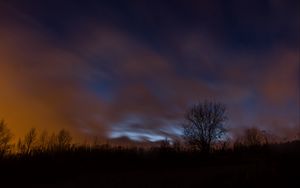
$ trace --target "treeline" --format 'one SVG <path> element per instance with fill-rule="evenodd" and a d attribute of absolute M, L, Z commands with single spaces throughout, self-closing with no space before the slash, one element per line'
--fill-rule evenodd
<path fill-rule="evenodd" d="M 285 142 L 279 140 L 269 133 L 258 128 L 248 128 L 237 138 L 233 139 L 229 136 L 228 131 L 223 124 L 226 119 L 224 105 L 217 103 L 204 102 L 197 104 L 187 111 L 186 120 L 183 124 L 183 135 L 175 139 L 167 138 L 159 142 L 125 142 L 121 139 L 117 142 L 110 140 L 103 142 L 93 138 L 90 142 L 76 143 L 69 131 L 63 129 L 52 134 L 46 131 L 41 132 L 36 129 L 30 129 L 21 139 L 14 139 L 13 135 L 4 120 L 0 121 L 0 185 L 6 187 L 21 187 L 25 185 L 29 187 L 43 187 L 47 184 L 54 184 L 49 187 L 190 187 L 269 187 L 273 185 L 283 187 L 299 187 L 300 151 L 300 140 Z"/>
<path fill-rule="evenodd" d="M 30 156 L 39 153 L 47 153 L 65 151 L 69 151 L 76 146 L 72 142 L 72 137 L 69 131 L 63 129 L 56 133 L 49 134 L 47 131 L 45 131 L 39 134 L 37 129 L 33 128 L 28 131 L 23 138 L 18 139 L 17 143 L 12 143 L 13 135 L 7 126 L 4 120 L 0 120 L 0 157 L 11 155 L 25 155 Z"/>
<path fill-rule="evenodd" d="M 275 143 L 275 138 L 267 132 L 254 127 L 245 130 L 241 136 L 233 140 L 228 135 L 228 131 L 224 124 L 227 120 L 226 109 L 225 105 L 221 103 L 205 101 L 196 104 L 186 111 L 185 120 L 182 124 L 183 133 L 181 138 L 176 140 L 166 139 L 157 144 L 151 143 L 150 148 L 146 146 L 146 141 L 144 146 L 139 145 L 140 150 L 171 152 L 197 152 L 207 154 L 215 152 L 235 150 L 245 150 L 259 148 L 268 146 L 271 143 Z M 12 143 L 13 136 L 3 119 L 0 122 L 0 157 L 15 155 L 31 156 L 36 154 L 81 151 L 110 150 L 124 150 L 126 143 L 124 143 L 120 146 L 116 146 L 112 147 L 109 143 L 102 144 L 95 141 L 91 144 L 75 144 L 69 131 L 63 129 L 56 133 L 49 134 L 47 131 L 40 133 L 34 128 L 30 129 L 23 138 L 20 138 L 16 143 Z M 133 144 L 136 148 L 138 146 Z"/>
<path fill-rule="evenodd" d="M 125 143 L 120 145 L 114 144 L 110 144 L 109 142 L 103 143 L 99 143 L 96 139 L 91 143 L 72 143 L 73 139 L 69 131 L 63 129 L 55 133 L 49 134 L 46 130 L 40 133 L 34 128 L 30 129 L 23 138 L 18 139 L 17 143 L 12 143 L 13 135 L 7 126 L 4 120 L 0 120 L 0 157 L 13 156 L 11 155 L 30 156 L 41 154 L 50 154 L 66 152 L 93 152 L 101 150 L 102 151 L 124 151 L 133 150 L 146 152 L 148 151 L 177 153 L 184 152 L 197 152 L 201 153 L 201 151 L 189 144 L 186 140 L 182 139 L 173 140 L 167 139 L 161 141 L 147 147 L 133 145 L 130 146 Z M 264 148 L 274 143 L 274 138 L 269 134 L 257 128 L 252 128 L 245 130 L 244 134 L 235 140 L 226 139 L 220 140 L 212 144 L 210 153 L 218 152 L 242 150 Z"/>

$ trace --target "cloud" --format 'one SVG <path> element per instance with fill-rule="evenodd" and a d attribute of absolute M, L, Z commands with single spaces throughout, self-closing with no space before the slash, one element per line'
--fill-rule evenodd
<path fill-rule="evenodd" d="M 264 75 L 264 79 L 261 85 L 261 89 L 263 94 L 268 102 L 277 103 L 282 103 L 290 101 L 296 102 L 299 101 L 299 87 L 298 89 L 299 83 L 299 52 L 292 50 L 283 49 L 281 50 L 277 50 L 273 53 L 273 57 L 270 57 L 270 65 L 266 71 L 265 69 Z"/>
<path fill-rule="evenodd" d="M 139 28 L 138 32 L 132 32 L 132 27 L 120 24 L 120 15 L 116 14 L 113 23 L 94 20 L 81 21 L 67 29 L 68 36 L 63 40 L 48 30 L 46 26 L 27 14 L 22 14 L 16 10 L 12 11 L 6 8 L 6 12 L 1 14 L 0 51 L 0 116 L 5 118 L 17 136 L 23 135 L 25 131 L 32 127 L 53 131 L 62 128 L 70 129 L 79 138 L 96 135 L 104 138 L 116 132 L 130 134 L 170 136 L 177 134 L 184 112 L 194 102 L 209 99 L 224 102 L 227 106 L 232 130 L 255 125 L 280 132 L 288 126 L 296 127 L 299 115 L 299 76 L 299 54 L 293 45 L 281 38 L 268 45 L 253 41 L 248 46 L 231 39 L 231 34 L 221 29 L 223 33 L 209 24 L 208 13 L 199 12 L 195 16 L 203 19 L 204 28 L 194 27 L 195 20 L 189 17 L 180 16 L 183 20 L 190 19 L 189 27 L 180 28 L 186 25 L 169 17 L 164 19 L 174 22 L 170 28 L 161 26 L 159 30 L 152 30 L 152 17 L 143 18 L 148 25 Z M 250 20 L 245 18 L 245 24 L 240 19 L 236 27 L 252 27 L 250 34 L 264 32 L 277 27 L 276 23 L 270 23 L 271 27 L 256 27 L 256 22 L 247 24 Z M 218 14 L 210 18 L 218 25 L 229 21 Z M 198 10 L 198 2 L 192 1 L 185 5 L 188 10 Z M 203 6 L 214 7 L 223 11 L 222 7 L 208 3 Z M 134 14 L 141 14 L 143 8 L 136 6 Z M 174 14 L 172 8 L 166 6 L 161 9 Z M 153 36 L 153 41 L 140 33 L 149 33 Z M 194 3 L 196 7 L 189 7 L 189 3 Z M 269 22 L 269 18 L 264 18 Z"/>
<path fill-rule="evenodd" d="M 51 131 L 57 130 L 63 128 L 70 129 L 76 135 L 82 134 L 80 130 L 87 125 L 95 129 L 96 134 L 105 135 L 105 126 L 101 127 L 102 121 L 96 115 L 101 114 L 105 105 L 102 101 L 100 97 L 87 90 L 85 85 L 94 74 L 92 67 L 80 57 L 69 50 L 57 45 L 47 34 L 40 32 L 29 25 L 25 25 L 16 21 L 11 21 L 6 24 L 1 24 L 0 40 L 4 41 L 0 46 L 0 57 L 1 61 L 0 68 L 0 83 L 1 87 L 0 100 L 0 114 L 8 123 L 17 137 L 24 134 L 29 128 L 34 127 Z"/>

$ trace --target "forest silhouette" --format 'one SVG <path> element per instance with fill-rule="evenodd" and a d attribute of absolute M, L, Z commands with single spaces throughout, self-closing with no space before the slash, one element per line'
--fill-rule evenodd
<path fill-rule="evenodd" d="M 166 138 L 149 146 L 137 145 L 114 144 L 109 142 L 102 143 L 95 140 L 90 143 L 74 143 L 72 136 L 69 131 L 63 129 L 56 133 L 39 132 L 34 127 L 26 133 L 24 137 L 13 143 L 13 134 L 4 120 L 0 120 L 0 187 L 4 186 L 59 187 L 193 187 L 212 187 L 216 186 L 235 187 L 263 187 L 278 186 L 287 187 L 291 186 L 296 187 L 300 186 L 299 177 L 300 161 L 300 140 L 286 141 L 274 140 L 270 134 L 256 127 L 246 129 L 243 135 L 235 140 L 229 139 L 224 123 L 228 118 L 226 114 L 226 107 L 221 103 L 204 101 L 194 105 L 186 112 L 185 120 L 182 124 L 183 134 L 181 139 L 174 140 Z"/>

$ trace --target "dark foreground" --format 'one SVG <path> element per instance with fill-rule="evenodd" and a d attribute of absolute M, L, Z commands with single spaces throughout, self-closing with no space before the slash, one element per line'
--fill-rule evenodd
<path fill-rule="evenodd" d="M 11 156 L 0 160 L 0 187 L 79 187 L 178 187 L 271 187 L 300 187 L 300 146 L 299 142 L 255 148 L 244 148 L 237 150 L 228 150 L 207 155 L 184 151 L 176 151 L 168 148 L 145 151 L 138 149 L 126 149 L 122 148 L 93 150 L 93 151 L 80 150 L 56 153 L 48 153 L 36 154 L 33 156 Z"/>

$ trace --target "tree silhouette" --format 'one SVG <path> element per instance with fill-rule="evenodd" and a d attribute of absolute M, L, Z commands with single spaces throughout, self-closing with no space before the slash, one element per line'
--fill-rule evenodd
<path fill-rule="evenodd" d="M 1 157 L 8 153 L 10 150 L 12 146 L 10 143 L 12 138 L 12 134 L 8 128 L 7 127 L 6 122 L 5 124 L 4 120 L 0 120 L 0 157 Z"/>
<path fill-rule="evenodd" d="M 244 134 L 244 138 L 243 139 L 244 145 L 249 146 L 259 146 L 263 144 L 267 144 L 268 143 L 268 139 L 266 133 L 263 131 L 257 128 L 253 127 L 253 128 L 246 129 Z"/>
<path fill-rule="evenodd" d="M 40 152 L 46 152 L 49 148 L 48 149 L 49 145 L 49 136 L 47 131 L 43 131 L 40 135 L 38 139 L 38 145 L 37 147 Z"/>
<path fill-rule="evenodd" d="M 200 102 L 188 110 L 185 116 L 186 121 L 183 124 L 183 138 L 187 141 L 189 145 L 205 153 L 210 152 L 212 144 L 216 141 L 220 139 L 226 132 L 226 131 L 223 125 L 227 118 L 225 113 L 226 111 L 225 105 L 215 102 L 210 102 L 206 101 L 200 104 Z"/>
<path fill-rule="evenodd" d="M 23 154 L 28 155 L 32 154 L 32 152 L 34 149 L 37 143 L 37 132 L 35 128 L 31 128 L 33 129 L 30 129 L 28 133 L 25 135 L 24 140 L 19 140 L 18 146 L 20 150 Z"/>
<path fill-rule="evenodd" d="M 68 150 L 70 148 L 72 139 L 71 134 L 67 131 L 63 129 L 61 130 L 60 131 L 57 136 L 57 149 L 61 151 L 64 150 Z"/>

